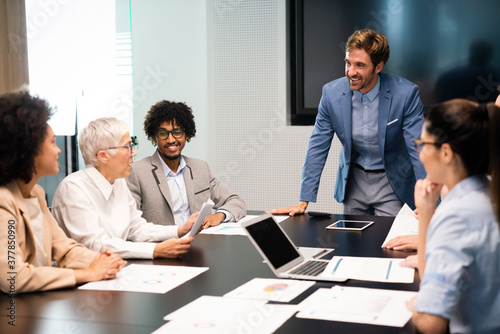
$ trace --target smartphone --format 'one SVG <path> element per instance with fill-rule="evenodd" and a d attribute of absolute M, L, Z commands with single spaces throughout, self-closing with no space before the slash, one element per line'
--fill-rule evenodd
<path fill-rule="evenodd" d="M 308 210 L 308 214 L 313 217 L 329 217 L 332 215 L 329 213 L 325 212 L 309 211 Z"/>
<path fill-rule="evenodd" d="M 359 231 L 363 230 L 368 227 L 374 223 L 373 221 L 366 221 L 346 220 L 339 220 L 326 227 L 326 229 L 335 230 L 342 230 Z"/>

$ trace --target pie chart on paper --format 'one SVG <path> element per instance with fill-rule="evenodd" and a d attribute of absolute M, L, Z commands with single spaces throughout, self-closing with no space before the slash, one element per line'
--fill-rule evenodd
<path fill-rule="evenodd" d="M 265 287 L 264 290 L 266 292 L 277 292 L 285 290 L 288 286 L 287 284 L 273 284 Z"/>

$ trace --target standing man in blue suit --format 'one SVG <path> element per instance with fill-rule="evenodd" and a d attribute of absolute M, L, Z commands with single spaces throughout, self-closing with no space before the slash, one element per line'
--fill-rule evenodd
<path fill-rule="evenodd" d="M 315 202 L 322 173 L 335 132 L 342 144 L 335 190 L 335 199 L 342 203 L 346 214 L 396 215 L 405 202 L 414 208 L 414 186 L 417 179 L 425 178 L 425 171 L 415 150 L 414 142 L 420 135 L 423 122 L 423 108 L 416 85 L 398 76 L 381 72 L 389 57 L 389 46 L 385 36 L 369 29 L 355 31 L 349 38 L 346 45 L 345 70 L 346 76 L 326 84 L 323 89 L 313 132 L 310 139 L 302 174 L 300 203 L 295 206 L 272 210 L 271 213 L 295 215 L 304 213 L 309 202 Z"/>

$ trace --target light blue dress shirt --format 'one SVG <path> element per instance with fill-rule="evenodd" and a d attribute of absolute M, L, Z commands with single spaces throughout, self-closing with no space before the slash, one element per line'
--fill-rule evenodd
<path fill-rule="evenodd" d="M 191 212 L 187 196 L 186 188 L 183 175 L 186 168 L 186 163 L 183 156 L 181 156 L 178 168 L 176 174 L 172 171 L 157 152 L 158 155 L 162 164 L 169 188 L 172 199 L 173 205 L 172 211 L 174 215 L 175 225 L 184 225 L 190 216 Z M 228 210 L 220 209 L 215 211 L 224 213 L 226 217 L 222 222 L 222 223 L 230 221 L 232 219 L 232 215 Z"/>
<path fill-rule="evenodd" d="M 183 173 L 184 173 L 186 166 L 185 159 L 181 156 L 179 165 L 175 174 L 163 160 L 160 156 L 160 158 L 165 174 L 171 195 L 172 199 L 173 205 L 172 211 L 174 215 L 175 225 L 183 225 L 187 221 L 191 214 L 187 196 Z"/>
<path fill-rule="evenodd" d="M 433 314 L 449 319 L 450 333 L 500 333 L 500 244 L 499 227 L 493 212 L 488 190 L 489 182 L 485 175 L 475 175 L 467 178 L 456 185 L 438 207 L 432 218 L 428 229 L 425 255 L 426 263 L 425 272 L 415 304 L 417 312 Z"/>
<path fill-rule="evenodd" d="M 363 95 L 360 91 L 353 91 L 352 102 L 352 161 L 360 165 L 364 168 L 368 170 L 384 169 L 378 141 L 378 129 L 380 78 L 377 78 L 377 84 L 372 90 Z"/>

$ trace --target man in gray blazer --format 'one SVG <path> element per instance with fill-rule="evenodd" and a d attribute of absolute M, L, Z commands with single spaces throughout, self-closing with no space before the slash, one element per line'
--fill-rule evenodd
<path fill-rule="evenodd" d="M 205 161 L 186 157 L 181 154 L 186 142 L 195 136 L 196 128 L 192 111 L 186 104 L 162 100 L 151 107 L 146 116 L 144 127 L 146 135 L 158 149 L 151 157 L 147 157 L 133 163 L 131 173 L 127 180 L 128 186 L 137 203 L 138 209 L 143 212 L 143 216 L 147 221 L 162 225 L 183 225 L 190 215 L 200 210 L 203 203 L 210 199 L 215 203 L 216 212 L 206 217 L 202 228 L 218 225 L 222 222 L 237 221 L 246 215 L 246 205 L 240 197 L 232 192 L 221 182 L 216 178 Z"/>

